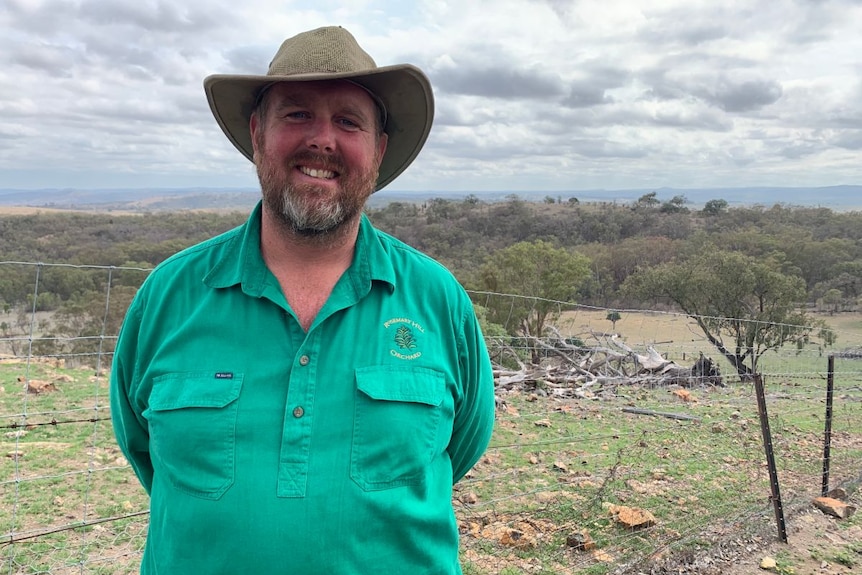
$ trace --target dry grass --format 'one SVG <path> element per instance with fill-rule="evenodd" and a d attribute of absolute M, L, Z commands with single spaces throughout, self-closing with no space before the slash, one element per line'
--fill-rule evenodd
<path fill-rule="evenodd" d="M 489 453 L 456 488 L 455 503 L 462 536 L 465 574 L 496 575 L 571 573 L 601 575 L 659 554 L 668 559 L 719 550 L 736 558 L 759 537 L 764 542 L 775 534 L 756 407 L 750 387 L 695 388 L 687 401 L 663 388 L 622 387 L 591 400 L 556 397 L 550 387 L 537 384 L 500 394 L 497 426 Z M 0 454 L 0 536 L 35 535 L 10 545 L 0 539 L 0 564 L 17 575 L 43 573 L 134 574 L 146 531 L 146 517 L 132 516 L 147 509 L 147 499 L 114 443 L 106 410 L 107 382 L 86 369 L 68 369 L 42 362 L 0 362 Z M 774 356 L 772 366 L 783 373 L 770 378 L 768 401 L 785 500 L 789 507 L 803 505 L 819 490 L 823 424 L 822 384 L 823 357 L 788 350 Z M 858 474 L 862 465 L 862 407 L 857 366 L 844 363 L 836 410 L 833 479 L 838 482 Z M 710 350 L 680 315 L 623 312 L 615 328 L 633 348 L 653 344 L 662 352 Z M 567 311 L 564 329 L 572 335 L 613 331 L 604 311 Z M 615 523 L 603 503 L 646 509 L 658 519 L 655 526 L 633 531 Z M 24 374 L 33 379 L 57 380 L 58 392 L 27 396 L 17 378 Z M 860 315 L 841 314 L 829 322 L 847 338 L 860 335 Z M 629 406 L 690 415 L 698 419 L 684 422 L 623 412 Z M 596 544 L 595 550 L 580 551 L 566 542 L 585 530 Z M 734 551 L 722 546 L 728 538 L 743 543 Z M 81 526 L 89 521 L 126 516 L 93 525 Z M 26 428 L 17 427 L 26 411 Z M 81 423 L 49 424 L 80 419 Z"/>

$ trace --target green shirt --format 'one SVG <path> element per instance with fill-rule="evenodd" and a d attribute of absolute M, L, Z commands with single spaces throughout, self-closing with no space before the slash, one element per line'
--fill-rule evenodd
<path fill-rule="evenodd" d="M 300 326 L 260 253 L 260 204 L 245 225 L 172 256 L 150 274 L 128 310 L 114 356 L 111 384 L 112 417 L 118 442 L 151 499 L 149 531 L 141 569 L 142 574 L 314 574 L 341 575 L 377 573 L 459 574 L 457 526 L 451 504 L 452 486 L 477 461 L 489 442 L 494 412 L 493 381 L 487 352 L 468 296 L 449 272 L 435 261 L 376 229 L 363 215 L 353 260 L 306 334 Z"/>

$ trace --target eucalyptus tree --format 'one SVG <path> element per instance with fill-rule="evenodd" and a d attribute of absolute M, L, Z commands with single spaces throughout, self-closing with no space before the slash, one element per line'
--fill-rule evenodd
<path fill-rule="evenodd" d="M 590 278 L 590 263 L 587 257 L 564 248 L 555 247 L 552 243 L 541 240 L 530 242 L 520 242 L 495 252 L 488 257 L 479 274 L 481 289 L 490 293 L 482 304 L 487 308 L 489 321 L 505 326 L 508 333 L 527 337 L 541 337 L 547 325 L 561 314 L 563 303 L 572 302 L 579 287 Z"/>
<path fill-rule="evenodd" d="M 789 344 L 807 341 L 811 333 L 822 328 L 822 322 L 813 321 L 802 309 L 806 299 L 806 287 L 803 278 L 783 270 L 778 261 L 769 258 L 759 259 L 735 252 L 707 248 L 689 258 L 662 264 L 633 273 L 623 285 L 623 292 L 642 301 L 670 301 L 694 320 L 707 339 L 732 365 L 744 380 L 758 372 L 758 362 L 765 352 Z"/>

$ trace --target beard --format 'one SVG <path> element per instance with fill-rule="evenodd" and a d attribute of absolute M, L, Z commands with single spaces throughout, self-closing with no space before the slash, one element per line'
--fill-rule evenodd
<path fill-rule="evenodd" d="M 347 170 L 341 158 L 307 152 L 298 153 L 281 164 L 267 156 L 264 142 L 260 141 L 254 158 L 265 207 L 274 215 L 284 231 L 303 237 L 323 240 L 335 236 L 359 216 L 367 199 L 375 189 L 379 169 L 372 167 L 363 173 Z M 296 184 L 288 182 L 288 175 L 300 165 L 311 165 L 336 172 L 340 181 L 337 193 L 331 196 L 329 189 L 312 183 Z"/>

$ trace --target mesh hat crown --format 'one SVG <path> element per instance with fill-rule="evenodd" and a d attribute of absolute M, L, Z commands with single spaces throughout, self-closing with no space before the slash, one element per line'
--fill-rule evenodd
<path fill-rule="evenodd" d="M 366 89 L 383 109 L 386 117 L 384 130 L 388 135 L 387 149 L 381 163 L 375 191 L 383 188 L 404 171 L 416 157 L 427 139 L 433 121 L 434 109 L 433 93 L 429 80 L 421 70 L 409 64 L 378 67 L 372 58 L 361 48 L 352 35 L 343 27 L 331 26 L 304 32 L 285 40 L 273 58 L 265 75 L 210 75 L 204 81 L 204 87 L 212 113 L 228 139 L 250 161 L 253 157 L 252 139 L 249 128 L 249 120 L 260 94 L 273 83 L 331 80 L 348 80 Z"/>

